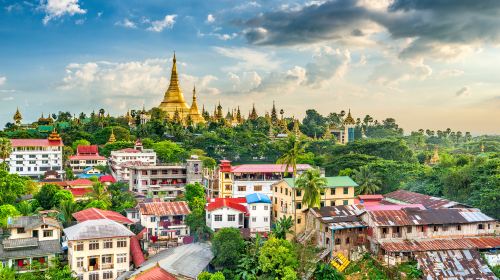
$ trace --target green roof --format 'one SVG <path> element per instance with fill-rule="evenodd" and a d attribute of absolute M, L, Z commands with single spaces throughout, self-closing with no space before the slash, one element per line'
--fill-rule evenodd
<path fill-rule="evenodd" d="M 357 183 L 352 180 L 349 176 L 335 176 L 331 177 L 325 177 L 327 181 L 327 185 L 326 186 L 327 188 L 344 187 L 357 187 L 358 185 Z M 290 187 L 295 187 L 293 184 L 293 178 L 285 178 L 283 179 Z"/>
<path fill-rule="evenodd" d="M 53 129 L 53 125 L 39 125 L 38 127 L 38 131 L 41 132 L 51 132 Z"/>

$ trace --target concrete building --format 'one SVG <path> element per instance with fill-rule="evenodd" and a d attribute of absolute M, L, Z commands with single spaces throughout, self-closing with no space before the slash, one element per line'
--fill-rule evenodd
<path fill-rule="evenodd" d="M 138 140 L 135 144 L 134 148 L 128 148 L 115 151 L 112 151 L 109 159 L 108 160 L 112 175 L 117 181 L 129 182 L 130 168 L 136 166 L 146 166 L 155 165 L 157 159 L 156 154 L 153 150 L 149 149 L 143 149 L 142 143 Z"/>
<path fill-rule="evenodd" d="M 107 162 L 105 157 L 99 155 L 98 150 L 98 145 L 79 145 L 77 148 L 76 155 L 68 156 L 68 164 L 74 173 L 79 173 L 83 172 L 86 168 L 90 167 L 101 166 L 106 166 Z"/>
<path fill-rule="evenodd" d="M 271 185 L 286 177 L 292 177 L 292 169 L 291 167 L 286 170 L 286 165 L 280 164 L 247 164 L 232 166 L 230 161 L 226 160 L 221 160 L 217 172 L 217 186 L 212 186 L 212 192 L 215 197 L 221 197 L 225 198 L 234 197 L 244 197 L 249 194 L 257 193 L 264 194 L 270 197 L 274 196 Z M 297 164 L 297 170 L 299 174 L 308 169 L 312 168 L 309 164 Z M 213 182 L 214 180 L 210 178 L 206 178 L 207 182 Z M 212 177 L 215 174 L 211 173 Z"/>
<path fill-rule="evenodd" d="M 265 195 L 257 193 L 246 195 L 246 200 L 248 212 L 248 227 L 251 233 L 268 233 L 271 229 L 271 210 L 272 206 L 271 201 L 269 197 Z"/>
<path fill-rule="evenodd" d="M 285 178 L 272 185 L 273 189 L 273 218 L 275 221 L 285 217 L 291 216 L 293 221 L 294 214 L 296 208 L 296 217 L 297 233 L 301 233 L 305 227 L 305 220 L 306 214 L 302 211 L 306 210 L 307 205 L 302 204 L 303 193 L 294 186 L 292 178 Z M 355 189 L 358 185 L 348 176 L 337 176 L 335 177 L 326 177 L 327 183 L 324 189 L 321 193 L 320 207 L 328 206 L 351 205 L 354 203 L 355 195 Z M 293 192 L 295 192 L 295 202 L 294 199 Z"/>
<path fill-rule="evenodd" d="M 7 237 L 0 242 L 0 261 L 3 266 L 12 268 L 19 273 L 26 272 L 34 270 L 34 266 L 42 270 L 47 269 L 53 259 L 57 257 L 62 253 L 60 241 L 62 227 L 57 220 L 51 218 L 34 216 L 20 216 L 22 217 L 9 218 L 7 224 Z"/>
<path fill-rule="evenodd" d="M 184 193 L 186 184 L 197 183 L 201 183 L 202 179 L 202 161 L 193 156 L 191 159 L 186 160 L 186 164 L 169 164 L 155 165 L 133 166 L 129 167 L 130 174 L 129 181 L 129 187 L 131 191 L 152 197 L 159 198 L 169 201 Z"/>
<path fill-rule="evenodd" d="M 53 170 L 61 174 L 63 173 L 63 147 L 64 145 L 58 133 L 54 131 L 49 135 L 48 139 L 11 139 L 12 151 L 8 159 L 7 160 L 9 164 L 9 173 L 16 173 L 23 176 L 28 176 L 34 178 L 41 178 L 46 171 Z"/>
<path fill-rule="evenodd" d="M 129 271 L 131 258 L 130 239 L 134 234 L 123 225 L 112 220 L 104 219 L 88 220 L 64 229 L 65 239 L 67 243 L 68 253 L 68 262 L 70 267 L 75 273 L 80 280 L 88 280 L 115 279 L 119 276 Z"/>

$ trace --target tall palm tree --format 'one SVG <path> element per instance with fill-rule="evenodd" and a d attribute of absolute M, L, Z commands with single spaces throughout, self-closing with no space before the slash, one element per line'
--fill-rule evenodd
<path fill-rule="evenodd" d="M 309 208 L 315 207 L 320 205 L 321 197 L 321 190 L 325 187 L 327 183 L 326 178 L 322 177 L 321 176 L 319 169 L 311 169 L 307 170 L 299 176 L 296 182 L 297 188 L 303 191 L 303 195 L 302 202 Z"/>
<path fill-rule="evenodd" d="M 91 192 L 87 194 L 90 198 L 92 200 L 101 201 L 108 205 L 112 205 L 110 193 L 108 192 L 103 184 L 99 182 L 97 182 L 93 184 Z"/>
<path fill-rule="evenodd" d="M 369 167 L 365 166 L 361 166 L 359 169 L 353 172 L 353 176 L 355 180 L 359 185 L 358 190 L 358 194 L 374 194 L 381 189 L 381 181 L 373 171 Z"/>
<path fill-rule="evenodd" d="M 287 176 L 289 172 L 289 168 L 292 168 L 293 187 L 295 187 L 295 183 L 297 172 L 297 161 L 299 157 L 305 153 L 305 146 L 306 146 L 305 142 L 299 139 L 299 135 L 290 134 L 287 138 L 286 143 L 287 150 L 284 153 L 278 160 L 277 163 L 285 165 L 285 176 Z M 296 218 L 296 192 L 295 189 L 292 193 L 293 206 L 294 212 L 294 235 L 297 231 Z"/>
<path fill-rule="evenodd" d="M 4 168 L 7 169 L 6 159 L 9 157 L 12 151 L 12 147 L 10 139 L 6 138 L 0 138 L 0 158 L 2 159 L 2 163 L 0 164 L 0 168 Z"/>
<path fill-rule="evenodd" d="M 71 200 L 61 200 L 59 208 L 60 212 L 58 217 L 61 222 L 66 226 L 70 225 L 71 221 L 73 220 L 72 215 L 73 213 L 77 212 L 78 208 L 76 203 L 75 203 Z"/>

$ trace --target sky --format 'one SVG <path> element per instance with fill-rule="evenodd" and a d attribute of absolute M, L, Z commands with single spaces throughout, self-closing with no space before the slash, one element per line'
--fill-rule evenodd
<path fill-rule="evenodd" d="M 196 85 L 199 107 L 203 105 L 211 112 L 219 101 L 225 110 L 239 106 L 245 114 L 255 102 L 259 115 L 271 110 L 273 101 L 288 116 L 303 117 L 307 109 L 316 109 L 321 115 L 350 109 L 355 118 L 362 118 L 367 114 L 379 120 L 393 116 L 406 132 L 421 129 L 468 131 L 474 134 L 500 134 L 500 0 L 355 0 L 308 1 L 260 0 L 30 0 L 22 1 L 0 0 L 0 127 L 11 120 L 17 106 L 27 123 L 34 121 L 42 114 L 64 111 L 89 113 L 103 108 L 113 115 L 124 115 L 128 109 L 149 108 L 159 105 L 168 86 L 172 55 L 176 52 L 180 82 L 186 99 L 190 104 L 192 88 Z"/>

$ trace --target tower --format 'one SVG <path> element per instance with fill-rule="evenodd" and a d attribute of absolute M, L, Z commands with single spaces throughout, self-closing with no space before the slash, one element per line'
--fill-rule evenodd
<path fill-rule="evenodd" d="M 22 120 L 22 116 L 21 113 L 20 113 L 18 108 L 17 108 L 15 113 L 13 117 L 13 119 L 16 125 L 18 126 L 20 125 Z"/>
<path fill-rule="evenodd" d="M 354 141 L 354 131 L 355 125 L 356 123 L 351 114 L 350 110 L 349 108 L 348 114 L 343 123 L 344 127 L 344 130 L 341 141 L 342 144 L 345 144 L 349 142 Z"/>
<path fill-rule="evenodd" d="M 196 90 L 195 86 L 193 86 L 193 90 L 192 103 L 189 112 L 189 116 L 191 120 L 194 124 L 203 123 L 205 123 L 205 121 L 204 117 L 200 113 L 198 109 L 196 97 Z"/>
<path fill-rule="evenodd" d="M 164 95 L 164 99 L 158 107 L 169 115 L 172 119 L 176 111 L 178 111 L 179 117 L 183 120 L 189 113 L 190 109 L 187 104 L 185 100 L 182 92 L 180 88 L 179 83 L 176 64 L 176 57 L 174 51 L 173 63 L 171 71 L 170 83 L 168 88 Z"/>
<path fill-rule="evenodd" d="M 106 144 L 111 144 L 115 142 L 116 142 L 116 138 L 115 137 L 113 127 L 111 130 L 111 133 L 109 138 Z"/>

